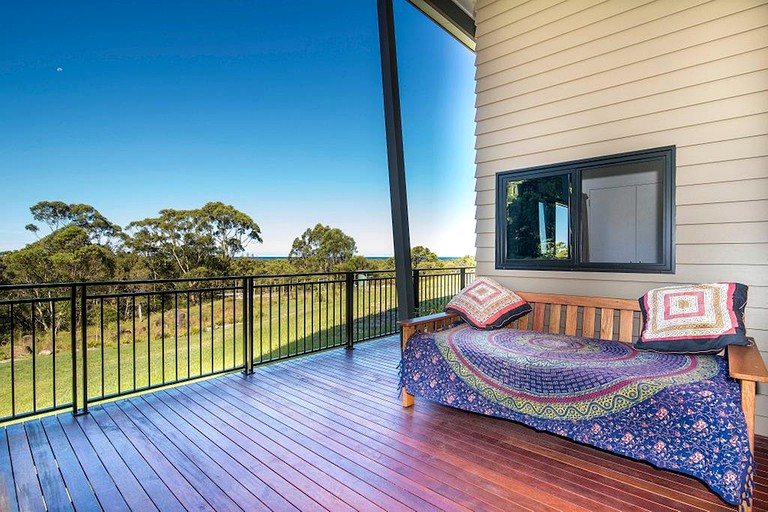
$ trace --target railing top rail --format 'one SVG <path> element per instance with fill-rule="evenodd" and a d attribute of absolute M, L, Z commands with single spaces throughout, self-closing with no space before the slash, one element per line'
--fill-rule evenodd
<path fill-rule="evenodd" d="M 0 285 L 0 292 L 25 289 L 54 288 L 62 288 L 76 286 L 106 286 L 152 284 L 164 284 L 239 280 L 252 278 L 257 279 L 272 279 L 287 278 L 333 276 L 343 275 L 347 273 L 358 274 L 385 273 L 394 273 L 395 269 L 367 269 L 369 270 L 323 272 L 282 274 L 265 274 L 243 275 L 217 276 L 186 278 L 175 278 L 105 281 L 78 281 L 51 283 L 31 283 Z M 448 268 L 420 268 L 419 271 L 443 271 L 467 269 L 475 269 L 475 267 L 450 267 Z"/>
<path fill-rule="evenodd" d="M 129 285 L 146 284 L 162 284 L 217 281 L 236 280 L 240 280 L 248 278 L 279 278 L 316 276 L 339 275 L 344 274 L 344 272 L 336 272 L 324 273 L 289 274 L 267 274 L 245 275 L 215 276 L 187 278 L 171 278 L 136 280 L 89 281 L 79 281 L 52 283 L 43 283 L 37 284 L 31 283 L 7 285 L 0 285 L 0 291 L 15 289 L 44 288 L 59 288 L 84 285 L 91 286 Z"/>

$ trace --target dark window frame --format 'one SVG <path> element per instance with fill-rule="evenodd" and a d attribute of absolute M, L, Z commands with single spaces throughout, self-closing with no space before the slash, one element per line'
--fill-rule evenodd
<path fill-rule="evenodd" d="M 552 270 L 633 273 L 675 273 L 675 190 L 676 146 L 666 146 L 657 148 L 597 157 L 515 170 L 499 172 L 496 176 L 496 269 L 505 270 Z M 598 263 L 581 261 L 581 235 L 580 231 L 581 201 L 575 199 L 581 197 L 581 175 L 583 171 L 595 168 L 643 162 L 662 158 L 664 163 L 663 175 L 664 179 L 662 195 L 663 199 L 662 214 L 662 261 L 658 263 Z M 522 259 L 506 259 L 507 249 L 506 194 L 507 182 L 565 174 L 571 174 L 571 189 L 569 219 L 569 235 L 570 257 L 566 260 Z"/>

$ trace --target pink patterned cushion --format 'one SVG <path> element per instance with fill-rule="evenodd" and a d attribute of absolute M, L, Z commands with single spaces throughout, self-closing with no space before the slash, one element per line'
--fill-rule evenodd
<path fill-rule="evenodd" d="M 500 328 L 515 319 L 531 311 L 531 306 L 523 299 L 513 292 L 491 279 L 481 277 L 459 292 L 446 306 L 446 310 L 457 314 L 467 323 L 475 328 L 487 330 Z"/>
<path fill-rule="evenodd" d="M 643 324 L 641 334 L 634 346 L 639 349 L 670 352 L 717 352 L 728 344 L 747 345 L 743 316 L 747 300 L 747 287 L 739 283 L 712 283 L 704 284 L 668 287 L 651 290 L 639 299 L 643 317 Z"/>

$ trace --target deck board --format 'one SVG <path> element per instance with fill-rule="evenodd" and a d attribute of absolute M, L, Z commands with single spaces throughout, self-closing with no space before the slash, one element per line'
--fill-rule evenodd
<path fill-rule="evenodd" d="M 456 423 L 442 430 L 436 423 L 424 429 L 425 434 L 420 434 L 418 438 L 428 444 L 433 434 L 438 434 L 444 441 L 443 448 L 449 452 L 449 444 L 462 453 L 466 453 L 464 458 L 492 471 L 495 480 L 498 469 L 506 467 L 505 474 L 512 476 L 511 481 L 505 483 L 507 487 L 515 488 L 516 481 L 526 482 L 525 487 L 527 493 L 536 493 L 531 490 L 532 486 L 539 491 L 544 493 L 561 492 L 567 500 L 556 504 L 558 510 L 566 510 L 571 502 L 593 510 L 644 510 L 631 501 L 625 501 L 616 504 L 615 508 L 606 508 L 605 504 L 598 501 L 585 499 L 580 493 L 582 487 L 602 492 L 614 497 L 620 489 L 612 490 L 595 485 L 593 480 L 580 479 L 579 475 L 561 475 L 544 461 L 528 460 L 524 470 L 518 467 L 520 460 L 509 459 L 495 447 L 491 450 L 485 450 L 474 441 L 481 435 L 480 431 L 470 432 L 468 437 L 455 435 Z M 348 411 L 361 411 L 364 416 L 375 417 L 380 420 L 391 416 L 391 420 L 397 422 L 403 416 L 395 411 L 393 415 L 388 411 L 371 407 L 372 403 L 380 399 L 375 396 L 365 396 L 363 391 L 339 388 L 336 398 L 345 402 L 338 414 L 344 414 Z M 660 510 L 675 510 L 657 502 L 653 508 L 649 502 L 646 507 Z M 365 398 L 359 400 L 351 399 L 346 395 L 361 395 Z M 402 427 L 397 424 L 389 426 L 397 433 Z M 335 407 L 331 404 L 325 404 L 326 407 Z M 361 421 L 361 417 L 352 421 Z M 509 460 L 516 461 L 510 465 Z M 275 387 L 280 384 L 274 381 Z M 312 375 L 305 378 L 312 379 Z"/>
<path fill-rule="evenodd" d="M 48 510 L 52 512 L 58 512 L 73 511 L 73 506 L 69 499 L 63 478 L 43 428 L 40 422 L 26 422 L 24 426 L 30 446 L 37 475 Z"/>
<path fill-rule="evenodd" d="M 47 429 L 48 422 L 55 422 L 65 435 L 66 441 L 70 446 L 88 481 L 90 489 L 77 489 L 78 493 L 91 491 L 97 499 L 101 507 L 109 503 L 110 510 L 121 512 L 130 511 L 130 507 L 106 468 L 101 462 L 92 445 L 74 418 L 66 414 L 55 416 L 47 417 L 42 420 Z M 51 438 L 51 441 L 59 445 L 63 446 L 65 442 L 62 438 Z"/>
<path fill-rule="evenodd" d="M 81 510 L 239 510 L 316 511 L 331 510 L 570 511 L 720 511 L 733 510 L 697 480 L 576 443 L 505 420 L 485 417 L 418 400 L 413 408 L 401 408 L 397 387 L 398 340 L 394 337 L 360 344 L 353 351 L 333 350 L 257 368 L 252 377 L 232 374 L 91 407 L 91 414 L 77 418 L 65 413 L 0 428 L 0 510 Z M 768 480 L 761 468 L 768 466 L 768 438 L 756 437 L 757 472 L 754 510 L 768 510 Z"/>
<path fill-rule="evenodd" d="M 101 509 L 96 496 L 91 492 L 88 479 L 73 450 L 67 439 L 63 430 L 55 417 L 47 417 L 41 423 L 44 429 L 57 464 L 59 466 L 64 483 L 75 510 L 80 511 L 96 511 Z"/>
<path fill-rule="evenodd" d="M 7 430 L 13 476 L 17 493 L 18 505 L 21 510 L 45 510 L 45 503 L 42 491 L 36 472 L 28 438 L 23 424 L 17 424 L 8 426 Z"/>
<path fill-rule="evenodd" d="M 18 510 L 19 506 L 13 476 L 11 461 L 6 429 L 0 429 L 0 505 L 2 505 L 8 510 Z"/>

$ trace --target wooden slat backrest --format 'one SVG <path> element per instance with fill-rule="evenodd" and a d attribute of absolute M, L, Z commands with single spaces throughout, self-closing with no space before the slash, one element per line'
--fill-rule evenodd
<path fill-rule="evenodd" d="M 583 307 L 582 324 L 582 335 L 588 337 L 593 337 L 595 329 L 595 315 L 596 311 L 594 307 Z"/>
<path fill-rule="evenodd" d="M 577 331 L 578 317 L 578 306 L 572 305 L 567 305 L 566 308 L 566 319 L 565 334 L 571 336 L 575 335 Z"/>
<path fill-rule="evenodd" d="M 551 304 L 550 307 L 550 312 L 549 325 L 548 332 L 555 334 L 560 333 L 560 322 L 561 312 L 562 306 L 558 304 Z"/>
<path fill-rule="evenodd" d="M 511 328 L 557 333 L 563 332 L 568 335 L 580 334 L 582 336 L 631 343 L 638 329 L 640 307 L 637 300 L 627 299 L 521 292 L 517 293 L 534 307 L 532 313 L 510 324 Z M 563 330 L 562 321 L 562 307 L 565 306 L 565 325 Z M 597 336 L 594 329 L 599 315 L 599 323 Z M 618 328 L 616 328 L 616 317 L 618 313 Z M 581 324 L 581 333 L 577 331 Z"/>

